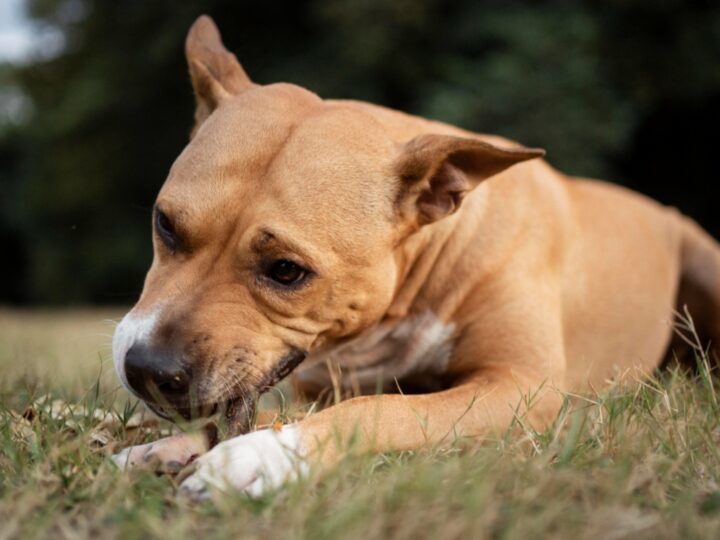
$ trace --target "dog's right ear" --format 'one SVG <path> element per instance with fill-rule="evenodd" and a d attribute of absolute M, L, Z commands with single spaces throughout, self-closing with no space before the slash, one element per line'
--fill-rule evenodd
<path fill-rule="evenodd" d="M 234 94 L 237 94 L 254 85 L 241 66 L 234 54 L 228 51 L 223 45 L 220 34 L 213 20 L 208 15 L 201 15 L 191 26 L 186 39 L 185 50 L 196 101 L 195 122 L 191 136 L 193 136 L 199 127 L 218 105 L 223 100 Z"/>
<path fill-rule="evenodd" d="M 520 147 L 504 148 L 480 139 L 438 134 L 421 134 L 403 145 L 395 164 L 395 170 L 400 179 L 400 189 L 397 204 L 401 214 L 419 226 L 431 223 L 454 213 L 460 206 L 466 195 L 483 181 L 518 163 L 543 156 L 546 152 L 541 149 Z"/>

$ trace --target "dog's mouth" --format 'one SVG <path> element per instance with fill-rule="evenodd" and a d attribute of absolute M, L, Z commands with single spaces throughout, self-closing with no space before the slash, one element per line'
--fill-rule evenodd
<path fill-rule="evenodd" d="M 253 385 L 253 389 L 248 390 L 247 384 L 237 384 L 230 393 L 220 400 L 195 403 L 185 400 L 175 403 L 170 403 L 164 400 L 150 401 L 145 401 L 146 405 L 156 414 L 162 418 L 175 422 L 188 421 L 199 419 L 212 419 L 219 429 L 232 436 L 243 434 L 252 430 L 254 426 L 258 400 L 260 396 L 272 388 L 290 374 L 307 356 L 307 352 L 299 349 L 292 349 L 282 357 L 268 373 Z"/>

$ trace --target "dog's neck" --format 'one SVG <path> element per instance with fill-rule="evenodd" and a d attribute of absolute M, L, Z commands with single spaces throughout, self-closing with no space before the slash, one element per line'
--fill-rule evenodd
<path fill-rule="evenodd" d="M 481 223 L 484 218 L 488 194 L 483 185 L 472 193 L 465 205 L 454 215 L 422 228 L 404 240 L 397 248 L 396 257 L 398 272 L 398 281 L 394 299 L 387 311 L 386 319 L 405 318 L 409 313 L 431 311 L 447 322 L 457 306 L 457 301 L 446 297 L 446 295 L 437 296 L 433 285 L 452 278 L 456 265 L 463 256 L 464 246 L 482 232 Z M 461 218 L 466 223 L 471 220 L 477 223 L 474 227 L 456 227 Z"/>
<path fill-rule="evenodd" d="M 398 248 L 396 256 L 398 268 L 398 281 L 395 297 L 387 312 L 387 318 L 403 318 L 409 313 L 427 279 L 435 269 L 439 258 L 444 246 L 451 240 L 454 230 L 450 223 L 439 222 L 423 228 L 407 238 Z"/>
<path fill-rule="evenodd" d="M 456 327 L 452 319 L 457 306 L 463 301 L 466 284 L 473 285 L 471 280 L 457 282 L 452 285 L 460 294 L 447 295 L 445 284 L 454 278 L 458 265 L 463 262 L 467 245 L 481 233 L 481 222 L 485 214 L 485 196 L 472 194 L 469 215 L 459 215 L 466 211 L 464 206 L 454 215 L 424 227 L 404 239 L 396 248 L 397 282 L 394 298 L 383 319 L 373 326 L 349 338 L 327 342 L 312 352 L 296 374 L 303 383 L 322 387 L 333 385 L 326 365 L 333 364 L 354 372 L 352 381 L 365 391 L 371 391 L 382 380 L 394 387 L 394 380 L 434 370 L 439 374 L 445 371 L 451 346 L 450 339 Z M 457 227 L 460 219 L 478 221 L 474 227 Z"/>

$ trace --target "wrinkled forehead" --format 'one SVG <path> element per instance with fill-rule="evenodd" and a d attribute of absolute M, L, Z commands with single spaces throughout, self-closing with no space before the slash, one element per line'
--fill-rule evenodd
<path fill-rule="evenodd" d="M 209 195 L 220 189 L 232 188 L 260 175 L 286 140 L 295 125 L 321 103 L 318 97 L 300 88 L 289 85 L 274 85 L 270 87 L 256 87 L 221 103 L 214 113 L 201 125 L 192 141 L 184 150 L 174 163 L 163 191 L 178 196 L 187 185 L 196 196 L 203 185 Z"/>
<path fill-rule="evenodd" d="M 279 211 L 298 218 L 309 224 L 362 227 L 367 235 L 377 226 L 386 225 L 392 218 L 394 184 L 391 175 L 391 158 L 394 146 L 382 129 L 363 113 L 341 107 L 329 106 L 317 110 L 296 126 L 281 149 L 274 157 L 261 181 L 269 198 L 268 203 L 276 206 Z"/>
<path fill-rule="evenodd" d="M 159 199 L 168 199 L 199 215 L 233 215 L 239 225 L 249 226 L 257 219 L 272 220 L 291 229 L 313 228 L 328 236 L 328 240 L 362 243 L 363 236 L 347 235 L 346 227 L 364 228 L 364 238 L 386 229 L 392 217 L 392 184 L 389 162 L 394 146 L 382 129 L 363 113 L 336 105 L 326 105 L 310 92 L 288 85 L 277 85 L 247 92 L 226 102 L 201 126 L 192 142 L 177 160 Z"/>

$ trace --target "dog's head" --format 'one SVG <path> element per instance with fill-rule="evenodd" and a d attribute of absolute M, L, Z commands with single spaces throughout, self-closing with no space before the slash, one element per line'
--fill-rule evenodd
<path fill-rule="evenodd" d="M 139 302 L 118 326 L 113 343 L 115 365 L 124 384 L 161 414 L 206 415 L 225 405 L 237 432 L 247 429 L 253 398 L 289 373 L 314 347 L 353 335 L 381 320 L 398 287 L 401 262 L 398 247 L 419 228 L 454 213 L 466 193 L 484 179 L 520 161 L 541 155 L 540 151 L 517 148 L 506 151 L 475 139 L 425 134 L 398 141 L 399 130 L 361 107 L 326 102 L 307 90 L 288 84 L 258 85 L 250 81 L 235 57 L 223 47 L 218 31 L 210 19 L 202 16 L 190 30 L 185 48 L 197 105 L 191 141 L 175 162 L 157 198 L 152 218 L 154 257 Z"/>

